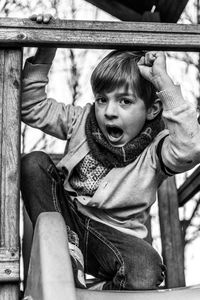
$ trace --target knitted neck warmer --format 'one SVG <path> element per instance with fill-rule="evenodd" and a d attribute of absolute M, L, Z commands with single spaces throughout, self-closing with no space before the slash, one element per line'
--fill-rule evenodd
<path fill-rule="evenodd" d="M 91 151 L 96 160 L 100 162 L 104 166 L 108 168 L 119 167 L 123 167 L 134 161 L 152 141 L 155 137 L 163 128 L 163 123 L 161 120 L 161 113 L 154 119 L 150 121 L 146 121 L 145 125 L 139 135 L 123 146 L 121 147 L 115 147 L 110 144 L 104 136 L 100 129 L 96 120 L 94 104 L 93 104 L 90 112 L 87 118 L 86 123 L 86 135 L 88 144 Z"/>

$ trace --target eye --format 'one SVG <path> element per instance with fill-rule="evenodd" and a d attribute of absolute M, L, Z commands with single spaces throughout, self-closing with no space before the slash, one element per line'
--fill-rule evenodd
<path fill-rule="evenodd" d="M 99 104 L 106 104 L 107 103 L 107 99 L 104 97 L 97 97 L 95 101 Z"/>
<path fill-rule="evenodd" d="M 121 105 L 126 106 L 130 105 L 134 102 L 130 99 L 126 98 L 121 98 L 119 102 L 120 102 Z"/>

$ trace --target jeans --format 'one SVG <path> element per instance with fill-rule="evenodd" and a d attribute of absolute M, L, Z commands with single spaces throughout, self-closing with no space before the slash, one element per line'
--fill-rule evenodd
<path fill-rule="evenodd" d="M 34 227 L 38 216 L 42 212 L 56 211 L 61 213 L 66 223 L 69 242 L 76 244 L 82 251 L 84 258 L 85 272 L 105 282 L 102 289 L 115 290 L 121 290 L 156 289 L 164 279 L 164 275 L 165 267 L 162 263 L 161 258 L 155 249 L 147 242 L 139 238 L 125 234 L 111 227 L 95 221 L 83 215 L 77 210 L 76 201 L 72 201 L 70 197 L 63 187 L 63 178 L 53 163 L 48 155 L 39 151 L 27 154 L 22 158 L 21 173 L 21 191 L 25 206 L 32 222 Z"/>

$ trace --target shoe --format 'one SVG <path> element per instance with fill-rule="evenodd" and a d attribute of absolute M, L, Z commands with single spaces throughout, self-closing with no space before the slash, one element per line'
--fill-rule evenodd
<path fill-rule="evenodd" d="M 95 281 L 92 283 L 88 285 L 87 283 L 87 288 L 90 290 L 103 290 L 103 287 L 106 283 L 106 281 L 100 281 L 99 279 L 99 281 L 95 283 Z"/>
<path fill-rule="evenodd" d="M 80 249 L 75 245 L 71 243 L 67 243 L 69 244 L 69 251 L 71 258 L 75 284 L 77 288 L 87 289 L 86 288 L 85 276 L 84 271 L 84 262 L 83 255 Z"/>

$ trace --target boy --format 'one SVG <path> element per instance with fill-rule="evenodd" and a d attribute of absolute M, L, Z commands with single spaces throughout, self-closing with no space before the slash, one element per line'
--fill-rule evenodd
<path fill-rule="evenodd" d="M 199 161 L 200 132 L 195 107 L 183 99 L 179 86 L 175 86 L 166 71 L 165 56 L 163 52 L 154 52 L 140 53 L 132 51 L 112 51 L 98 65 L 90 78 L 95 100 L 95 105 L 88 104 L 83 108 L 64 105 L 46 97 L 45 88 L 48 81 L 48 74 L 56 49 L 38 49 L 37 54 L 26 62 L 23 75 L 22 112 L 22 120 L 26 123 L 56 137 L 67 141 L 65 157 L 55 167 L 49 157 L 44 152 L 36 152 L 26 155 L 22 161 L 22 194 L 26 208 L 34 226 L 39 213 L 46 211 L 58 211 L 63 215 L 67 227 L 69 246 L 76 285 L 85 289 L 84 270 L 99 279 L 98 289 L 156 289 L 163 280 L 165 268 L 158 253 L 144 239 L 147 233 L 145 223 L 151 206 L 155 200 L 157 188 L 166 177 L 193 168 Z M 35 16 L 31 18 L 37 22 L 49 22 L 50 16 Z M 164 121 L 167 129 L 163 129 L 161 113 Z"/>

